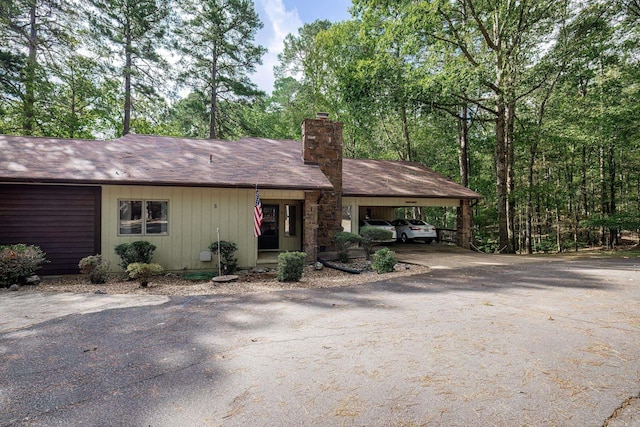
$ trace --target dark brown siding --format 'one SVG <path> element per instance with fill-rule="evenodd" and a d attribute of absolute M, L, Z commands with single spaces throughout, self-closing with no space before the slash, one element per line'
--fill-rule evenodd
<path fill-rule="evenodd" d="M 97 187 L 18 185 L 0 184 L 0 245 L 22 243 L 38 245 L 45 253 L 50 262 L 37 271 L 40 275 L 73 274 L 78 273 L 78 263 L 83 257 L 100 253 L 100 211 L 101 189 Z"/>

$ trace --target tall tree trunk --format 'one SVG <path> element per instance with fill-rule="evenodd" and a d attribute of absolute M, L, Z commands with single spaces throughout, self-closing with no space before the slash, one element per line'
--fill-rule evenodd
<path fill-rule="evenodd" d="M 599 148 L 599 161 L 600 183 L 600 200 L 601 214 L 603 218 L 609 214 L 609 203 L 607 199 L 607 189 L 605 165 L 605 150 L 602 142 Z M 606 245 L 607 249 L 609 246 L 609 241 L 606 228 L 603 224 L 600 229 L 601 239 L 602 243 Z"/>
<path fill-rule="evenodd" d="M 608 157 L 609 169 L 609 214 L 615 214 L 617 209 L 616 196 L 616 165 L 614 144 L 612 142 L 609 147 Z"/>
<path fill-rule="evenodd" d="M 533 254 L 533 248 L 532 238 L 533 230 L 533 198 L 534 170 L 535 160 L 537 155 L 538 139 L 534 136 L 534 140 L 531 145 L 530 149 L 528 165 L 527 184 L 527 197 L 525 233 L 525 249 L 527 254 Z"/>
<path fill-rule="evenodd" d="M 70 110 L 71 108 L 70 114 L 71 118 L 69 122 L 69 138 L 75 138 L 76 129 L 78 128 L 78 122 L 76 114 L 77 114 L 76 109 L 76 93 L 75 74 L 74 70 L 71 70 L 71 82 L 72 80 L 71 89 L 71 103 Z"/>
<path fill-rule="evenodd" d="M 130 131 L 131 121 L 132 95 L 131 81 L 132 69 L 132 38 L 130 25 L 128 22 L 125 31 L 125 58 L 124 81 L 124 91 L 125 89 L 124 98 L 124 110 L 123 131 L 123 135 L 127 135 Z"/>
<path fill-rule="evenodd" d="M 555 215 L 556 229 L 556 240 L 557 252 L 560 253 L 562 252 L 562 237 L 561 233 L 560 212 L 559 214 L 560 208 L 559 203 L 557 203 L 555 211 L 556 217 Z"/>
<path fill-rule="evenodd" d="M 583 144 L 582 148 L 581 163 L 581 188 L 583 209 L 582 213 L 583 217 L 588 217 L 590 212 L 587 185 L 587 148 Z"/>
<path fill-rule="evenodd" d="M 508 233 L 510 244 L 509 253 L 515 252 L 516 248 L 515 217 L 516 210 L 514 196 L 515 185 L 514 174 L 514 143 L 515 121 L 515 98 L 512 94 L 506 108 L 506 128 L 505 132 L 506 148 L 506 175 L 507 183 L 506 187 L 507 193 L 506 201 Z"/>
<path fill-rule="evenodd" d="M 210 77 L 211 81 L 210 106 L 210 113 L 209 136 L 210 139 L 216 139 L 217 137 L 216 129 L 217 111 L 217 82 L 216 84 L 217 76 L 217 57 L 214 52 L 212 59 L 211 73 Z"/>
<path fill-rule="evenodd" d="M 468 148 L 469 137 L 468 122 L 468 108 L 467 104 L 463 104 L 460 108 L 460 114 L 457 121 L 458 123 L 458 137 L 459 159 L 459 163 L 461 184 L 467 188 L 469 185 L 470 164 Z"/>
<path fill-rule="evenodd" d="M 23 131 L 24 135 L 32 135 L 35 121 L 35 86 L 37 62 L 37 50 L 38 44 L 36 20 L 37 20 L 37 0 L 32 0 L 30 4 L 29 36 L 29 50 L 25 72 L 25 94 L 23 102 Z"/>
<path fill-rule="evenodd" d="M 508 168 L 507 164 L 508 158 L 507 152 L 506 123 L 506 109 L 504 99 L 499 95 L 497 103 L 496 132 L 496 187 L 498 218 L 499 244 L 499 250 L 503 252 L 513 253 L 510 240 L 509 229 L 508 204 L 507 200 L 508 196 L 507 182 Z"/>
<path fill-rule="evenodd" d="M 408 162 L 413 160 L 412 151 L 409 132 L 407 115 L 406 106 L 403 104 L 401 107 L 401 115 L 403 135 L 405 142 L 406 152 L 407 158 Z"/>
<path fill-rule="evenodd" d="M 617 210 L 616 195 L 616 168 L 615 153 L 614 144 L 612 141 L 609 146 L 608 156 L 609 170 L 609 211 L 610 215 L 615 215 Z M 613 229 L 613 228 L 609 230 L 611 238 L 612 243 L 615 247 L 619 242 L 618 235 L 618 229 Z"/>

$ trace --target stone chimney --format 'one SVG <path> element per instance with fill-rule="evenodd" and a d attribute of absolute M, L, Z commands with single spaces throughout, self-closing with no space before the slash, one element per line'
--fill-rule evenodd
<path fill-rule="evenodd" d="M 317 237 L 317 244 L 320 251 L 335 249 L 333 239 L 335 232 L 341 231 L 342 211 L 342 150 L 343 142 L 342 135 L 343 123 L 330 121 L 327 113 L 318 113 L 316 119 L 305 119 L 302 124 L 302 158 L 305 164 L 317 165 L 333 186 L 333 190 L 320 192 L 318 202 Z M 314 230 L 307 230 L 305 224 L 305 236 L 315 236 Z"/>

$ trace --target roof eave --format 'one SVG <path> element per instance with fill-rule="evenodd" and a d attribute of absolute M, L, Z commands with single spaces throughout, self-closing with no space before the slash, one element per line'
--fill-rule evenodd
<path fill-rule="evenodd" d="M 48 184 L 73 185 L 110 185 L 145 186 L 187 187 L 231 188 L 255 188 L 256 183 L 214 183 L 199 182 L 195 183 L 189 182 L 167 181 L 151 181 L 133 180 L 129 181 L 115 180 L 66 179 L 44 178 L 12 178 L 0 177 L 0 183 Z M 290 190 L 317 191 L 322 190 L 331 190 L 334 188 L 329 185 L 277 185 L 261 183 L 257 183 L 259 189 Z"/>
<path fill-rule="evenodd" d="M 469 195 L 435 195 L 413 194 L 380 194 L 358 193 L 343 192 L 343 197 L 366 197 L 389 198 L 410 198 L 433 199 L 448 199 L 471 200 L 479 200 L 484 198 L 479 194 L 475 196 Z"/>

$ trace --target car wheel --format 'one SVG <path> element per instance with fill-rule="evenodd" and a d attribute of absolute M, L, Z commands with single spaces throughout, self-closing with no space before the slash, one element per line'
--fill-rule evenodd
<path fill-rule="evenodd" d="M 402 233 L 401 238 L 402 243 L 408 243 L 410 240 L 406 234 L 404 233 Z"/>
<path fill-rule="evenodd" d="M 429 239 L 425 239 L 425 243 L 428 244 L 432 243 L 433 239 L 431 238 L 427 238 Z"/>

